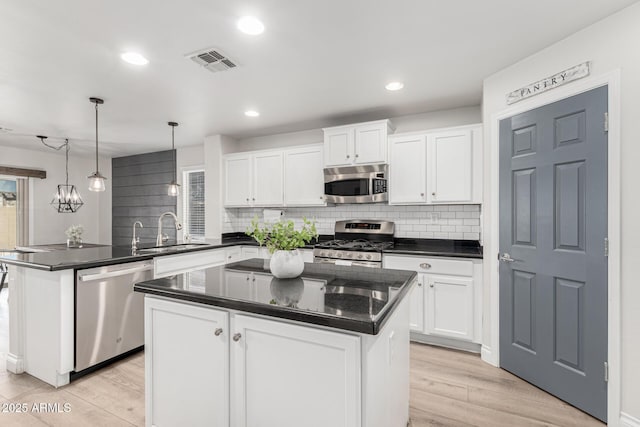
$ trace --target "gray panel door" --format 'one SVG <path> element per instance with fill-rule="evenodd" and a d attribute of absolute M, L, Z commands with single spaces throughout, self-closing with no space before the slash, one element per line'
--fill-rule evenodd
<path fill-rule="evenodd" d="M 607 229 L 607 137 L 604 124 L 608 96 L 606 86 L 500 121 L 500 344 L 500 363 L 503 368 L 596 417 L 606 422 L 607 385 L 605 379 L 605 366 L 607 351 L 607 259 L 605 255 L 605 240 Z"/>

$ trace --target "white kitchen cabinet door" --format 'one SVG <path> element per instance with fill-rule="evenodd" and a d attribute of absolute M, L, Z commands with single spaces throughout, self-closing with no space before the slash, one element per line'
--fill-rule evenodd
<path fill-rule="evenodd" d="M 289 150 L 284 153 L 284 202 L 286 206 L 304 206 L 325 205 L 324 194 L 323 153 L 323 149 L 321 145 L 316 145 L 306 148 Z"/>
<path fill-rule="evenodd" d="M 343 166 L 351 165 L 353 161 L 354 130 L 353 127 L 340 127 L 342 128 L 328 129 L 324 129 L 324 162 L 326 167 Z"/>
<path fill-rule="evenodd" d="M 426 275 L 427 289 L 425 313 L 426 320 L 425 331 L 430 334 L 471 341 L 474 339 L 474 313 L 473 278 L 438 275 Z"/>
<path fill-rule="evenodd" d="M 267 274 L 253 273 L 252 281 L 255 288 L 256 297 L 256 301 L 263 303 L 268 303 L 273 300 L 273 296 L 271 292 L 271 282 L 274 276 Z"/>
<path fill-rule="evenodd" d="M 428 181 L 428 202 L 433 203 L 472 202 L 473 154 L 472 131 L 468 129 L 461 130 L 430 134 L 428 138 L 428 168 L 429 172 Z"/>
<path fill-rule="evenodd" d="M 390 148 L 390 163 L 389 167 L 390 171 L 389 182 L 389 204 L 424 204 L 427 200 L 426 194 L 427 178 L 427 144 L 425 135 L 417 135 L 413 136 L 393 137 L 389 138 Z"/>
<path fill-rule="evenodd" d="M 252 192 L 252 160 L 250 155 L 242 155 L 240 156 L 230 156 L 225 158 L 224 163 L 224 205 L 232 207 L 249 206 L 253 197 Z"/>
<path fill-rule="evenodd" d="M 387 155 L 387 138 L 388 130 L 387 121 L 375 123 L 355 126 L 354 145 L 354 164 L 386 163 Z"/>
<path fill-rule="evenodd" d="M 242 259 L 245 259 L 260 258 L 260 247 L 244 246 L 242 248 Z"/>
<path fill-rule="evenodd" d="M 145 370 L 146 426 L 216 426 L 221 427 L 229 425 L 229 342 L 228 313 L 221 311 L 147 297 L 145 299 Z"/>
<path fill-rule="evenodd" d="M 283 153 L 279 152 L 256 152 L 253 156 L 253 193 L 251 199 L 251 203 L 255 206 L 281 206 L 283 203 Z"/>
<path fill-rule="evenodd" d="M 415 332 L 424 333 L 424 306 L 425 298 L 424 291 L 426 278 L 421 273 L 418 277 L 416 286 L 412 289 L 409 300 L 410 308 L 410 330 Z"/>
<path fill-rule="evenodd" d="M 231 356 L 232 360 L 231 383 L 231 425 L 235 427 L 262 426 L 295 427 L 353 427 L 361 425 L 361 382 L 360 359 L 360 338 L 356 336 L 246 316 L 237 314 L 232 320 Z"/>

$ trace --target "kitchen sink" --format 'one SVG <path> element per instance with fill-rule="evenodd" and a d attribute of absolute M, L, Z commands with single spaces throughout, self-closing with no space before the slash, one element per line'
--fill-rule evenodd
<path fill-rule="evenodd" d="M 155 247 L 148 248 L 138 249 L 137 253 L 159 253 L 179 251 L 184 250 L 193 249 L 209 245 L 205 243 L 189 243 L 187 244 L 182 244 L 170 245 Z"/>

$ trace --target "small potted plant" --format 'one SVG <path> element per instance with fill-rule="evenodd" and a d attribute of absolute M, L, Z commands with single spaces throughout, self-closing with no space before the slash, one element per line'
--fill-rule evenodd
<path fill-rule="evenodd" d="M 82 225 L 71 225 L 65 232 L 67 239 L 67 247 L 72 248 L 82 248 L 82 234 L 84 230 Z"/>
<path fill-rule="evenodd" d="M 270 260 L 270 269 L 273 275 L 278 278 L 291 278 L 298 277 L 304 269 L 304 263 L 302 255 L 298 249 L 319 236 L 314 222 L 308 220 L 303 217 L 303 227 L 299 230 L 295 230 L 294 223 L 292 220 L 276 222 L 273 224 L 265 224 L 261 226 L 256 216 L 245 233 L 252 237 L 262 246 L 266 246 L 272 256 Z"/>

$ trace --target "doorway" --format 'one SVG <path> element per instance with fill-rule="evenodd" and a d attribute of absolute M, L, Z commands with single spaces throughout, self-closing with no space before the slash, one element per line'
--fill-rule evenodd
<path fill-rule="evenodd" d="M 609 89 L 605 86 L 500 120 L 500 199 L 499 203 L 500 239 L 500 363 L 502 367 L 603 421 L 607 418 L 607 244 L 607 178 L 608 174 L 606 117 Z"/>
<path fill-rule="evenodd" d="M 0 249 L 12 249 L 16 246 L 17 234 L 17 187 L 15 179 L 5 178 L 0 178 Z"/>

